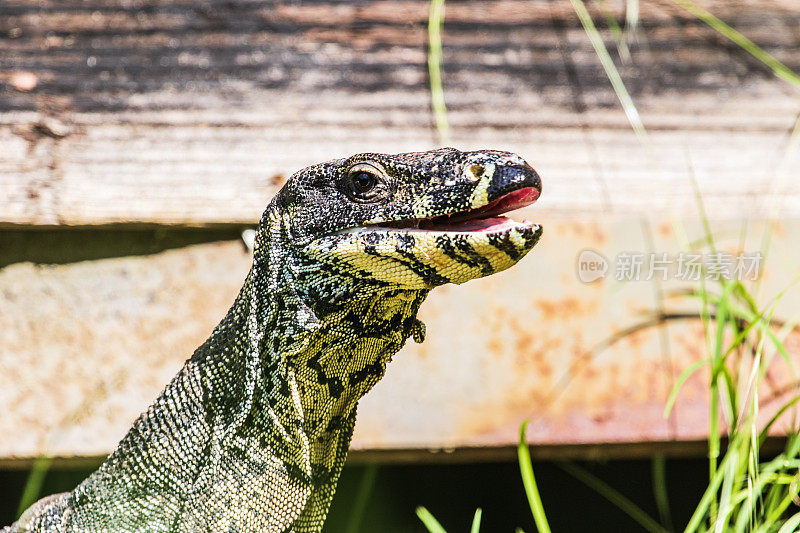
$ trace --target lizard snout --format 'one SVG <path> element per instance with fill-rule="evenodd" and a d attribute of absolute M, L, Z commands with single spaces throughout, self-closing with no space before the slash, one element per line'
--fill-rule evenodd
<path fill-rule="evenodd" d="M 487 200 L 490 202 L 511 192 L 523 189 L 535 189 L 528 192 L 534 201 L 540 195 L 542 186 L 540 177 L 536 171 L 528 164 L 523 161 L 521 163 L 511 162 L 496 166 L 491 180 L 488 185 L 487 194 Z"/>

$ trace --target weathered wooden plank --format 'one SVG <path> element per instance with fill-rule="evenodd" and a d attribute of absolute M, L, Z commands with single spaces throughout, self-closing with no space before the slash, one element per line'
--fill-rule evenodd
<path fill-rule="evenodd" d="M 686 382 L 670 419 L 661 416 L 669 390 L 682 370 L 705 355 L 702 324 L 696 319 L 671 320 L 658 327 L 647 327 L 607 345 L 608 339 L 629 327 L 649 319 L 658 305 L 654 281 L 615 281 L 613 258 L 621 252 L 664 252 L 673 257 L 680 251 L 675 228 L 667 224 L 651 226 L 633 217 L 609 217 L 601 222 L 583 222 L 544 217 L 545 237 L 528 258 L 508 272 L 459 287 L 445 287 L 433 292 L 420 313 L 430 332 L 424 344 L 406 346 L 389 365 L 387 375 L 361 403 L 353 449 L 379 451 L 494 448 L 502 451 L 516 442 L 520 421 L 530 418 L 529 438 L 546 452 L 576 454 L 575 447 L 611 443 L 675 443 L 678 450 L 707 433 L 707 376 L 702 371 Z M 28 458 L 45 452 L 59 456 L 99 456 L 111 449 L 135 417 L 148 404 L 225 313 L 248 269 L 250 258 L 238 241 L 195 246 L 146 256 L 96 260 L 50 267 L 18 262 L 0 270 L 0 404 L 13 407 L 0 414 L 0 459 Z M 795 275 L 800 261 L 800 221 L 777 225 L 760 295 L 765 303 Z M 778 356 L 760 393 L 762 418 L 770 415 L 798 386 Z M 716 226 L 720 250 L 757 252 L 765 226 L 750 222 L 743 242 L 739 223 Z M 575 276 L 578 254 L 590 247 L 612 261 L 607 278 L 588 285 Z M 800 302 L 797 288 L 785 295 L 774 316 L 793 318 Z M 695 303 L 672 297 L 663 302 L 667 312 L 696 311 Z M 800 362 L 800 334 L 787 339 L 788 351 Z M 664 294 L 692 284 L 671 279 L 661 287 Z M 684 225 L 690 240 L 703 234 L 699 223 Z M 526 216 L 538 217 L 534 208 Z"/>
<path fill-rule="evenodd" d="M 203 134 L 190 127 L 159 132 L 157 146 L 154 138 L 138 139 L 119 127 L 99 126 L 94 129 L 97 138 L 69 148 L 50 141 L 52 153 L 59 154 L 59 179 L 53 183 L 45 175 L 51 170 L 37 167 L 11 178 L 2 211 L 6 222 L 37 224 L 82 224 L 122 222 L 191 223 L 251 223 L 257 219 L 282 178 L 281 170 L 300 167 L 338 155 L 365 150 L 367 145 L 342 146 L 337 154 L 330 153 L 332 142 L 320 137 L 315 148 L 300 154 L 291 150 L 304 142 L 271 140 L 264 131 L 216 129 Z M 621 213 L 668 216 L 672 212 L 687 216 L 697 212 L 689 175 L 696 174 L 709 211 L 713 218 L 764 217 L 773 214 L 778 201 L 788 217 L 800 213 L 800 190 L 793 182 L 800 160 L 796 152 L 782 169 L 778 168 L 784 143 L 776 144 L 777 136 L 727 132 L 724 139 L 713 133 L 650 135 L 659 150 L 660 167 L 643 154 L 633 133 L 574 129 L 526 131 L 526 140 L 520 141 L 519 131 L 502 135 L 478 132 L 460 145 L 467 147 L 499 146 L 522 153 L 542 174 L 546 189 L 539 208 L 554 215 Z M 375 131 L 368 149 L 378 151 L 425 149 L 424 143 Z M 258 154 L 276 149 L 284 163 L 258 164 Z M 97 150 L 108 154 L 137 153 L 136 160 L 106 160 L 92 155 Z M 234 154 L 235 161 L 217 159 L 219 153 Z M 782 196 L 773 196 L 772 190 L 782 191 Z"/>
<path fill-rule="evenodd" d="M 248 223 L 256 219 L 282 177 L 308 164 L 361 151 L 400 151 L 431 148 L 437 142 L 429 109 L 426 51 L 427 1 L 342 3 L 321 1 L 294 5 L 258 0 L 227 2 L 142 1 L 138 3 L 13 0 L 0 7 L 0 224 L 65 224 L 150 223 L 171 224 Z M 640 33 L 631 46 L 631 62 L 618 62 L 650 135 L 653 156 L 648 156 L 634 135 L 567 0 L 448 2 L 444 35 L 444 82 L 454 145 L 464 148 L 490 146 L 518 151 L 544 174 L 546 190 L 539 209 L 551 214 L 596 214 L 689 215 L 695 212 L 693 197 L 684 186 L 693 171 L 700 183 L 712 218 L 771 217 L 778 197 L 786 215 L 800 216 L 800 188 L 788 184 L 800 167 L 797 155 L 781 160 L 800 105 L 797 93 L 756 61 L 666 0 L 642 3 Z M 800 4 L 786 0 L 747 1 L 702 3 L 794 69 L 800 69 Z"/>

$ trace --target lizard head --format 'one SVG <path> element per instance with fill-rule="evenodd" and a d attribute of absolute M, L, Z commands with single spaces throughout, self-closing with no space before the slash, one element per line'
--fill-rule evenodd
<path fill-rule="evenodd" d="M 392 288 L 411 289 L 429 289 L 449 282 L 460 283 L 507 269 L 521 259 L 538 241 L 542 231 L 539 225 L 527 221 L 517 222 L 501 215 L 506 212 L 534 203 L 541 191 L 540 177 L 524 160 L 515 154 L 493 150 L 464 152 L 449 147 L 433 151 L 390 155 L 364 153 L 306 168 L 291 177 L 276 199 L 288 228 L 290 244 L 300 261 L 294 268 L 299 272 L 312 272 L 318 264 L 343 274 L 339 279 L 348 278 Z"/>

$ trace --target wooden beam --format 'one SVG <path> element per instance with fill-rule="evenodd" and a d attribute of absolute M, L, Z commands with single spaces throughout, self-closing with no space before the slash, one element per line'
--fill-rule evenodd
<path fill-rule="evenodd" d="M 654 454 L 669 458 L 695 458 L 707 456 L 709 443 L 705 440 L 687 441 L 639 442 L 619 442 L 591 444 L 532 445 L 529 449 L 533 460 L 541 461 L 586 460 L 595 461 L 645 459 L 652 458 Z M 486 447 L 482 446 L 450 449 L 400 449 L 352 450 L 348 453 L 347 465 L 351 466 L 377 463 L 384 464 L 446 464 L 502 462 L 513 462 L 517 460 L 517 446 Z M 95 469 L 106 459 L 107 455 L 100 456 L 54 457 L 49 464 L 51 469 L 68 468 Z M 772 458 L 786 448 L 786 437 L 767 437 L 758 450 L 764 458 Z M 30 469 L 37 458 L 0 458 L 0 469 Z M 722 439 L 722 450 L 727 446 L 727 441 Z"/>
<path fill-rule="evenodd" d="M 437 141 L 429 108 L 426 48 L 427 1 L 373 2 L 355 5 L 326 1 L 296 4 L 255 0 L 196 2 L 143 0 L 134 7 L 120 0 L 99 3 L 9 0 L 0 9 L 0 224 L 52 225 L 252 223 L 287 175 L 309 164 L 362 151 L 402 151 L 432 148 Z M 454 145 L 463 148 L 492 147 L 518 151 L 543 174 L 546 189 L 539 209 L 552 215 L 600 215 L 689 216 L 697 213 L 689 178 L 697 177 L 710 215 L 725 220 L 739 217 L 800 216 L 800 189 L 789 185 L 800 167 L 796 151 L 785 157 L 789 134 L 800 111 L 798 93 L 766 67 L 666 0 L 642 3 L 640 28 L 632 42 L 630 61 L 616 61 L 649 132 L 649 149 L 635 136 L 568 1 L 505 0 L 496 2 L 448 2 L 443 38 L 444 84 Z M 800 70 L 800 5 L 772 0 L 719 2 L 700 2 L 795 70 Z"/>

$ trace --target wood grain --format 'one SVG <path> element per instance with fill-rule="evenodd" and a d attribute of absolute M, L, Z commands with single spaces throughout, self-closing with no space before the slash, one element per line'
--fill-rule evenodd
<path fill-rule="evenodd" d="M 429 107 L 426 49 L 427 1 L 308 2 L 293 4 L 255 0 L 187 2 L 146 0 L 101 2 L 10 0 L 0 6 L 0 224 L 60 225 L 252 223 L 284 177 L 308 164 L 361 151 L 399 151 L 429 149 L 438 142 Z M 789 134 L 800 111 L 800 93 L 773 75 L 769 69 L 666 0 L 642 3 L 641 25 L 631 42 L 631 61 L 616 61 L 650 134 L 648 150 L 632 132 L 592 48 L 566 0 L 506 0 L 494 2 L 448 2 L 443 37 L 444 83 L 454 146 L 464 148 L 493 147 L 518 151 L 544 175 L 545 193 L 539 209 L 549 214 L 592 217 L 602 214 L 661 216 L 697 214 L 689 178 L 698 179 L 710 214 L 713 218 L 764 217 L 776 215 L 800 216 L 800 190 L 792 181 L 800 166 L 796 151 L 784 158 Z M 792 1 L 700 2 L 792 68 L 800 70 L 800 5 Z M 19 73 L 35 76 L 36 86 L 30 91 Z"/>

